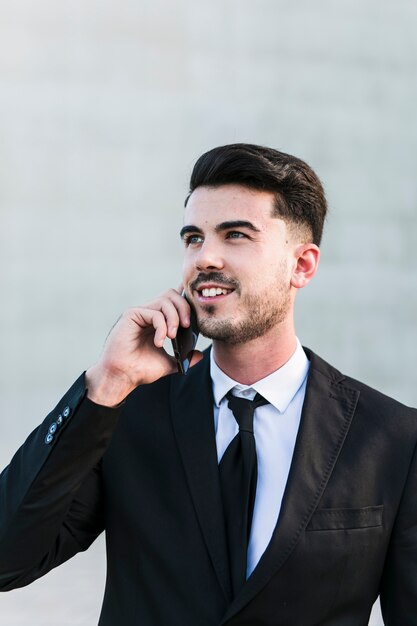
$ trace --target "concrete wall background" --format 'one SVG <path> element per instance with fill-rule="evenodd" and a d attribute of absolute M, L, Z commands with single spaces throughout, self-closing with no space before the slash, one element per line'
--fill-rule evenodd
<path fill-rule="evenodd" d="M 264 143 L 304 158 L 317 170 L 327 190 L 331 212 L 322 248 L 322 267 L 313 284 L 300 294 L 297 316 L 299 338 L 347 373 L 361 379 L 408 404 L 416 404 L 415 363 L 417 304 L 416 290 L 417 204 L 416 160 L 417 146 L 417 4 L 412 0 L 349 0 L 289 3 L 278 0 L 149 1 L 81 0 L 0 0 L 0 417 L 1 421 L 0 466 L 4 466 L 26 435 L 48 412 L 79 372 L 96 360 L 108 330 L 123 309 L 178 284 L 181 273 L 181 248 L 178 237 L 189 173 L 196 157 L 215 145 L 237 141 Z M 101 543 L 29 588 L 0 596 L 0 625 L 93 624 L 97 619 L 104 582 L 104 548 Z"/>

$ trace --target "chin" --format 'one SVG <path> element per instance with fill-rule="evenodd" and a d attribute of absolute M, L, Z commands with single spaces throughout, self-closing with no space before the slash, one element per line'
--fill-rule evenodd
<path fill-rule="evenodd" d="M 223 320 L 203 318 L 200 323 L 200 333 L 204 336 L 213 340 L 222 342 L 229 345 L 237 345 L 246 343 L 249 341 L 262 335 L 264 331 L 264 329 L 257 326 L 242 323 L 240 324 L 227 319 Z"/>
<path fill-rule="evenodd" d="M 204 305 L 200 305 L 201 309 L 204 313 L 209 315 L 211 316 L 215 314 L 216 309 L 215 305 L 210 304 L 206 304 Z"/>

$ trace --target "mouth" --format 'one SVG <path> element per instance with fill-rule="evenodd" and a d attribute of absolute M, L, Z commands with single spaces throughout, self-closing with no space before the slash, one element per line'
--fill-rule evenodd
<path fill-rule="evenodd" d="M 198 301 L 203 302 L 211 302 L 223 300 L 233 292 L 236 291 L 232 288 L 227 288 L 222 286 L 214 285 L 201 285 L 196 289 L 197 297 Z"/>

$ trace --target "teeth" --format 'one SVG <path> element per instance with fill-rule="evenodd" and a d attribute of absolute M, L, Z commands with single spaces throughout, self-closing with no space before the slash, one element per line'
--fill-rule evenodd
<path fill-rule="evenodd" d="M 220 288 L 216 288 L 212 287 L 214 288 L 203 288 L 202 293 L 203 297 L 214 297 L 220 295 L 227 295 L 228 291 L 227 289 Z"/>

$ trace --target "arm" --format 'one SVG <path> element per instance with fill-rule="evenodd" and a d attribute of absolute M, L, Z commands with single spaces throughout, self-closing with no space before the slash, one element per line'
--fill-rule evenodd
<path fill-rule="evenodd" d="M 0 590 L 7 590 L 27 584 L 82 550 L 86 549 L 103 529 L 99 462 L 109 442 L 121 409 L 113 409 L 97 406 L 85 397 L 84 375 L 72 387 L 39 427 L 29 437 L 0 476 Z M 58 424 L 52 438 L 48 437 L 52 424 Z"/>
<path fill-rule="evenodd" d="M 118 321 L 108 336 L 101 360 L 77 381 L 39 428 L 32 433 L 0 477 L 0 589 L 7 590 L 27 584 L 90 545 L 104 527 L 100 479 L 100 460 L 109 443 L 121 409 L 120 403 L 138 385 L 151 383 L 163 376 L 176 371 L 175 359 L 167 354 L 162 348 L 165 337 L 174 338 L 179 324 L 189 326 L 189 304 L 176 291 L 171 290 L 146 306 L 128 310 Z M 197 354 L 194 363 L 201 358 Z"/>

